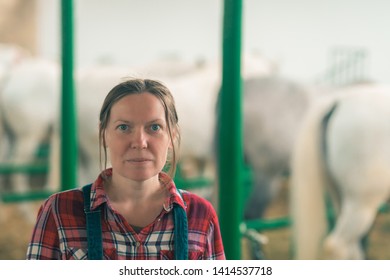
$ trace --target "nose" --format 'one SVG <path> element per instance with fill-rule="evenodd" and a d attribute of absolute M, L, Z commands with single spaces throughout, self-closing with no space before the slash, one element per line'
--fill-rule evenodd
<path fill-rule="evenodd" d="M 144 130 L 140 129 L 136 129 L 138 130 L 134 131 L 133 136 L 131 142 L 131 148 L 134 149 L 146 149 L 147 147 L 147 136 Z"/>

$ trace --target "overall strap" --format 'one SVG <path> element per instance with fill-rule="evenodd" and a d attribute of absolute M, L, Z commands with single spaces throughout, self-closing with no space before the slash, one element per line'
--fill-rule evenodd
<path fill-rule="evenodd" d="M 182 207 L 175 203 L 173 207 L 174 223 L 174 236 L 175 240 L 174 244 L 175 260 L 188 260 L 188 225 L 187 216 L 185 211 Z M 180 190 L 178 189 L 180 196 L 182 196 Z"/>
<path fill-rule="evenodd" d="M 88 260 L 103 260 L 102 235 L 102 231 L 100 218 L 101 216 L 101 210 L 91 211 L 90 208 L 90 193 L 92 184 L 88 184 L 82 188 L 83 192 L 84 200 L 84 211 L 86 215 L 87 238 L 88 246 Z"/>

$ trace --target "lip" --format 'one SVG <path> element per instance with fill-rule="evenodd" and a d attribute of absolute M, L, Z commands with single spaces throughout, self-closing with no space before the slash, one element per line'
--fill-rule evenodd
<path fill-rule="evenodd" d="M 136 163 L 144 163 L 152 161 L 151 159 L 145 158 L 134 158 L 126 160 L 129 162 Z"/>

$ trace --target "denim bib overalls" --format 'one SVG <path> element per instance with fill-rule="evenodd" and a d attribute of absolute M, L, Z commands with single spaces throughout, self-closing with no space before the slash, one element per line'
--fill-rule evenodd
<path fill-rule="evenodd" d="M 102 228 L 101 225 L 101 210 L 99 209 L 91 212 L 90 205 L 90 191 L 93 184 L 89 184 L 82 188 L 84 199 L 84 211 L 86 215 L 87 238 L 88 246 L 88 260 L 103 260 Z M 176 260 L 184 260 L 188 259 L 188 222 L 186 213 L 184 209 L 175 203 L 173 208 L 174 222 L 174 254 Z M 180 190 L 179 193 L 181 196 Z"/>

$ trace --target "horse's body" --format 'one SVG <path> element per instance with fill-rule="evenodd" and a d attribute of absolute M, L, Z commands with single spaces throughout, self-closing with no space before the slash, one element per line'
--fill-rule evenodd
<path fill-rule="evenodd" d="M 245 157 L 253 172 L 253 182 L 252 191 L 245 209 L 244 218 L 246 220 L 262 218 L 269 204 L 278 192 L 280 185 L 280 179 L 288 174 L 290 170 L 290 161 L 292 148 L 297 134 L 297 130 L 308 107 L 312 97 L 312 93 L 309 89 L 291 81 L 282 78 L 274 77 L 251 79 L 244 82 L 243 106 L 244 136 L 244 149 Z"/>
<path fill-rule="evenodd" d="M 291 209 L 294 251 L 296 259 L 315 259 L 319 258 L 332 259 L 361 259 L 365 257 L 364 251 L 362 247 L 362 240 L 368 233 L 374 222 L 378 209 L 390 197 L 390 88 L 371 85 L 353 87 L 319 99 L 311 108 L 304 121 L 293 153 L 292 184 L 290 188 L 291 196 Z M 325 197 L 328 193 L 333 200 L 336 213 L 334 229 L 327 235 L 326 206 Z"/>

